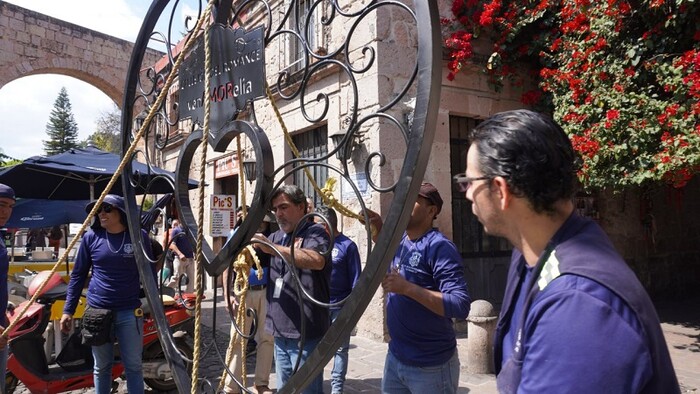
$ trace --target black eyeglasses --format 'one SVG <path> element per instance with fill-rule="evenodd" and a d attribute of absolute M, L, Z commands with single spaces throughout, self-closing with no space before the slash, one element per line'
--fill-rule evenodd
<path fill-rule="evenodd" d="M 112 212 L 114 208 L 112 205 L 108 204 L 102 204 L 97 211 L 98 214 L 103 211 L 106 213 L 108 213 Z"/>
<path fill-rule="evenodd" d="M 465 173 L 457 175 L 453 177 L 454 181 L 457 185 L 458 191 L 463 193 L 468 190 L 472 182 L 480 180 L 488 180 L 493 179 L 493 176 L 487 175 L 488 176 L 472 177 L 467 177 Z"/>

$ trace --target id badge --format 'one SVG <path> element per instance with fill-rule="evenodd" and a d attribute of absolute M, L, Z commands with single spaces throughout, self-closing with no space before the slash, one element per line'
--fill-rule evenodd
<path fill-rule="evenodd" d="M 275 281 L 275 285 L 273 293 L 273 298 L 278 298 L 280 297 L 283 285 L 283 279 L 282 277 L 278 277 Z"/>

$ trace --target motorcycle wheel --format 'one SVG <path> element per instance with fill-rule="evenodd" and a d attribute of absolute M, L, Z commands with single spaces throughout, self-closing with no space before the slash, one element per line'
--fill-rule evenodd
<path fill-rule="evenodd" d="M 145 384 L 157 392 L 166 392 L 178 389 L 174 379 L 150 379 L 144 379 Z M 184 356 L 191 360 L 193 357 L 193 350 L 184 338 L 177 338 L 175 341 L 175 346 Z M 144 361 L 152 359 L 156 359 L 165 357 L 161 346 L 156 346 L 145 353 L 144 356 Z M 191 373 L 191 363 L 187 363 L 187 367 L 188 373 Z"/>
<path fill-rule="evenodd" d="M 5 383 L 5 388 L 6 394 L 13 394 L 16 389 L 19 383 L 18 378 L 11 373 L 13 372 L 8 371 L 6 372 Z"/>

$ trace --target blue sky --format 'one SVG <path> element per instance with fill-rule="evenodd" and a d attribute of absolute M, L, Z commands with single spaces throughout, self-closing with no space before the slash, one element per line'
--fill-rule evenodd
<path fill-rule="evenodd" d="M 3 121 L 0 127 L 0 148 L 5 154 L 17 159 L 23 160 L 31 156 L 44 154 L 42 140 L 46 140 L 46 125 L 55 100 L 61 88 L 66 86 L 79 132 L 79 139 L 83 140 L 94 132 L 96 120 L 104 113 L 112 111 L 115 107 L 114 103 L 104 94 L 95 87 L 73 78 L 57 75 L 37 75 L 18 79 L 0 88 L 0 117 Z M 7 2 L 110 35 L 134 42 L 149 6 L 151 2 L 144 0 L 111 0 L 107 2 L 91 0 L 8 0 Z M 178 13 L 187 13 L 192 8 L 188 6 L 196 1 L 180 2 Z"/>

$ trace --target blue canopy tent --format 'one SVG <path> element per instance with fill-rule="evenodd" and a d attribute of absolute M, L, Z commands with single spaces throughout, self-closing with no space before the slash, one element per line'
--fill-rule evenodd
<path fill-rule="evenodd" d="M 10 167 L 0 172 L 0 182 L 13 187 L 17 197 L 57 200 L 93 200 L 100 195 L 117 169 L 122 157 L 103 151 L 92 146 L 85 148 L 75 148 L 65 152 L 51 156 L 34 156 L 17 165 Z M 136 184 L 136 194 L 165 194 L 173 191 L 172 182 L 175 174 L 156 167 L 151 167 L 136 161 L 132 161 L 132 182 Z M 123 195 L 121 180 L 117 180 L 111 191 L 114 194 Z M 197 187 L 197 181 L 189 180 L 190 189 Z"/>
<path fill-rule="evenodd" d="M 87 216 L 84 208 L 90 200 L 55 200 L 33 199 L 18 199 L 13 209 L 12 214 L 4 227 L 13 228 L 31 228 L 50 227 L 70 223 L 82 223 Z"/>

